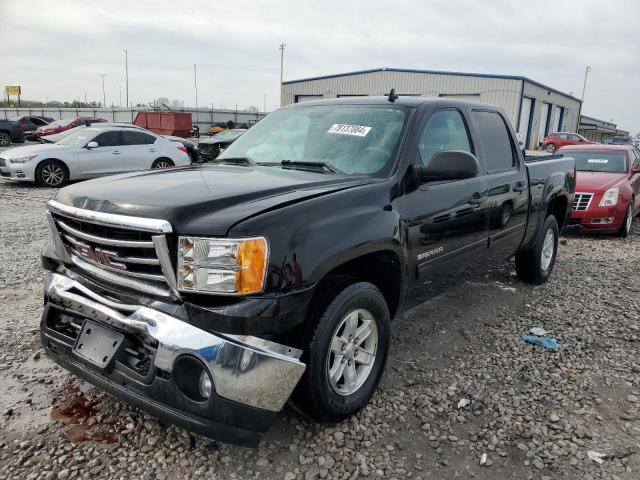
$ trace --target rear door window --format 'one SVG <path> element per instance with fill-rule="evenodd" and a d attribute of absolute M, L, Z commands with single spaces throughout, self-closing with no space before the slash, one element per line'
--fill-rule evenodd
<path fill-rule="evenodd" d="M 129 131 L 122 131 L 123 143 L 125 145 L 146 145 L 155 143 L 156 138 L 151 135 L 147 134 L 143 132 Z"/>
<path fill-rule="evenodd" d="M 482 154 L 488 174 L 513 169 L 516 163 L 515 149 L 511 140 L 511 136 L 504 119 L 498 112 L 488 111 L 473 111 L 472 116 L 475 128 L 479 135 L 479 139 L 483 147 Z"/>

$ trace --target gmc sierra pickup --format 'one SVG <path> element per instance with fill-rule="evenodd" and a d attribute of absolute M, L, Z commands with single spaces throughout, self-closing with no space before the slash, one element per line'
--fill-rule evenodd
<path fill-rule="evenodd" d="M 318 421 L 337 422 L 357 412 L 370 400 L 382 375 L 389 349 L 391 322 L 428 280 L 444 278 L 462 268 L 483 269 L 514 257 L 517 274 L 524 282 L 545 283 L 553 269 L 559 233 L 573 204 L 575 168 L 572 158 L 552 158 L 526 163 L 504 111 L 498 107 L 449 99 L 401 98 L 391 96 L 306 102 L 275 111 L 239 138 L 219 157 L 216 164 L 119 175 L 67 186 L 48 205 L 47 215 L 52 239 L 41 257 L 47 271 L 41 339 L 48 356 L 69 371 L 117 397 L 194 432 L 229 442 L 255 446 L 286 401 Z"/>

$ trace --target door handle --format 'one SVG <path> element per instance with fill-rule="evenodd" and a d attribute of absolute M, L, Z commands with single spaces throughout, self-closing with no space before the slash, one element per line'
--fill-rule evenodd
<path fill-rule="evenodd" d="M 469 204 L 476 205 L 480 204 L 486 201 L 488 197 L 482 196 L 477 192 L 472 195 L 472 196 L 468 201 Z"/>
<path fill-rule="evenodd" d="M 148 152 L 152 152 L 152 153 L 157 151 L 157 150 L 152 148 L 148 150 L 150 151 Z"/>
<path fill-rule="evenodd" d="M 121 153 L 119 151 L 115 151 L 111 153 L 114 155 L 118 155 Z"/>

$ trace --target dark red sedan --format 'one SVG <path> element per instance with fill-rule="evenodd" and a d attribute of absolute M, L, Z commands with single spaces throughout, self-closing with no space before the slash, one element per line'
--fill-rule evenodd
<path fill-rule="evenodd" d="M 582 145 L 593 144 L 595 143 L 578 134 L 569 132 L 555 132 L 545 137 L 543 141 L 543 149 L 549 153 L 553 153 L 559 148 L 570 145 Z"/>
<path fill-rule="evenodd" d="M 575 197 L 570 222 L 591 230 L 616 232 L 625 237 L 629 235 L 634 218 L 640 213 L 640 151 L 632 146 L 592 144 L 594 145 L 566 146 L 557 152 L 576 159 L 576 178 Z"/>
<path fill-rule="evenodd" d="M 47 125 L 37 128 L 36 135 L 39 137 L 55 134 L 80 126 L 88 126 L 94 123 L 106 122 L 107 120 L 103 118 L 93 117 L 72 117 L 72 118 L 53 121 Z"/>

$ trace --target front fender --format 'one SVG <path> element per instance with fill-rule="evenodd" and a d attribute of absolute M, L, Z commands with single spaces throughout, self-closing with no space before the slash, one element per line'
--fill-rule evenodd
<path fill-rule="evenodd" d="M 327 273 L 346 262 L 373 252 L 390 251 L 397 255 L 402 265 L 406 265 L 406 251 L 400 217 L 390 204 L 385 205 L 380 199 L 384 199 L 385 187 L 379 184 L 359 187 L 307 200 L 259 215 L 239 223 L 229 232 L 229 236 L 263 235 L 269 240 L 270 253 L 267 291 L 279 292 L 308 287 L 320 281 Z"/>

